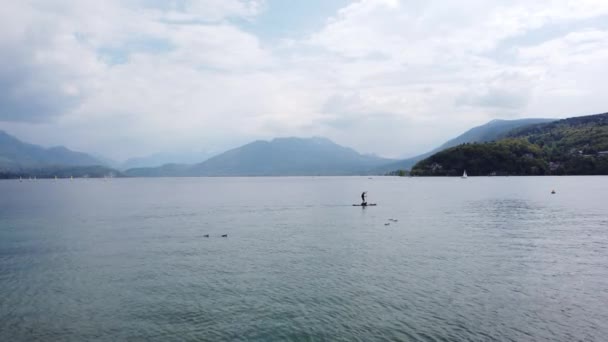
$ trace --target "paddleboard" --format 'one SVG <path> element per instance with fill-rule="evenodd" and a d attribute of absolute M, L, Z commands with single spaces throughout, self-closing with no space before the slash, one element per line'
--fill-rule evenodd
<path fill-rule="evenodd" d="M 370 203 L 366 205 L 358 204 L 354 204 L 351 206 L 364 206 L 362 207 L 371 206 L 375 206 L 378 204 L 374 203 Z"/>

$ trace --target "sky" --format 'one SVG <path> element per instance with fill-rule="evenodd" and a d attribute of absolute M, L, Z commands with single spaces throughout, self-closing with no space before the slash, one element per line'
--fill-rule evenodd
<path fill-rule="evenodd" d="M 608 77 L 608 0 L 547 1 L 493 0 L 426 1 L 372 0 L 38 0 L 4 1 L 0 11 L 0 128 L 26 141 L 47 146 L 61 145 L 118 160 L 160 152 L 195 151 L 219 152 L 254 140 L 286 136 L 323 136 L 362 152 L 397 158 L 415 155 L 429 150 L 472 127 L 494 119 L 510 119 L 536 117 L 559 118 L 607 112 L 605 81 Z"/>

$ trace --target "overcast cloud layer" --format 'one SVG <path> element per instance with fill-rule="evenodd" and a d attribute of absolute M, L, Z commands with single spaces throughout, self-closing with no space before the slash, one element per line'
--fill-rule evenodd
<path fill-rule="evenodd" d="M 273 1 L 197 0 L 42 0 L 4 2 L 0 14 L 0 128 L 31 142 L 47 145 L 60 145 L 122 159 L 137 155 L 180 150 L 221 150 L 256 139 L 280 136 L 324 136 L 363 152 L 396 157 L 422 153 L 469 128 L 495 118 L 562 117 L 606 112 L 605 81 L 608 77 L 608 0 L 547 1 L 487 0 L 428 1 L 366 0 L 349 3 L 335 0 L 333 8 L 321 0 L 303 2 L 309 16 L 317 20 L 275 20 L 284 16 L 298 19 L 298 15 Z"/>

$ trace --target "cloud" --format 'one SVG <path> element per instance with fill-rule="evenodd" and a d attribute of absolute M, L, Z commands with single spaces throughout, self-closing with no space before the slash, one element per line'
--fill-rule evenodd
<path fill-rule="evenodd" d="M 362 151 L 394 156 L 415 154 L 434 147 L 470 127 L 497 117 L 556 117 L 605 111 L 601 85 L 608 72 L 608 27 L 603 23 L 608 16 L 608 2 L 599 0 L 533 2 L 523 1 L 482 0 L 417 2 L 390 0 L 363 0 L 350 3 L 335 13 L 322 13 L 326 18 L 318 28 L 276 28 L 284 37 L 268 39 L 248 23 L 258 22 L 273 1 L 219 0 L 114 0 L 102 1 L 49 0 L 45 1 L 15 1 L 4 4 L 0 17 L 0 127 L 17 132 L 25 139 L 48 145 L 62 144 L 123 159 L 134 155 L 179 150 L 223 149 L 254 139 L 288 135 L 323 135 Z"/>
<path fill-rule="evenodd" d="M 10 64 L 10 68 L 4 67 L 0 69 L 0 104 L 0 121 L 20 121 L 31 122 L 46 121 L 53 117 L 59 116 L 79 103 L 78 89 L 70 85 L 69 82 L 62 85 L 54 80 L 57 75 L 36 73 L 36 69 L 23 65 Z"/>
<path fill-rule="evenodd" d="M 48 34 L 58 29 L 59 24 L 52 19 L 53 15 L 44 15 L 32 12 L 32 8 L 22 2 L 12 2 L 3 7 L 3 15 L 0 26 L 0 93 L 0 120 L 33 122 L 44 121 L 63 114 L 78 105 L 82 98 L 83 86 L 82 79 L 96 68 L 96 57 L 94 53 L 80 48 L 75 36 L 67 33 L 57 34 Z"/>
<path fill-rule="evenodd" d="M 265 5 L 263 1 L 250 0 L 246 1 L 230 0 L 206 0 L 202 1 L 198 0 L 188 0 L 182 2 L 181 11 L 173 12 L 173 14 L 178 13 L 178 16 L 189 18 L 192 20 L 215 21 L 221 21 L 227 18 L 235 17 L 240 18 L 251 19 L 260 13 L 263 9 Z"/>
<path fill-rule="evenodd" d="M 260 68 L 273 66 L 273 56 L 261 47 L 257 38 L 230 25 L 197 25 L 195 26 L 179 26 L 171 28 L 169 34 L 170 40 L 175 48 L 168 56 L 172 63 L 235 72 L 240 72 L 248 68 Z"/>
<path fill-rule="evenodd" d="M 464 105 L 485 107 L 510 110 L 517 110 L 522 108 L 528 103 L 529 94 L 522 92 L 518 92 L 508 89 L 499 89 L 494 88 L 488 89 L 485 93 L 478 95 L 468 95 L 457 99 L 456 103 L 459 105 Z"/>
<path fill-rule="evenodd" d="M 521 72 L 504 72 L 498 74 L 493 77 L 488 77 L 483 80 L 471 85 L 463 90 L 462 94 L 455 99 L 455 105 L 473 108 L 477 107 L 490 110 L 495 113 L 499 113 L 505 116 L 510 116 L 515 115 L 521 110 L 525 108 L 533 94 L 533 90 L 529 81 L 532 76 Z"/>
<path fill-rule="evenodd" d="M 78 106 L 90 107 L 90 101 L 95 101 L 96 93 L 108 86 L 107 81 L 115 79 L 113 73 L 124 75 L 124 68 L 110 67 L 117 61 L 128 66 L 130 70 L 143 70 L 139 64 L 157 57 L 156 67 L 183 67 L 192 69 L 201 68 L 233 70 L 242 67 L 269 64 L 270 57 L 261 50 L 255 37 L 223 23 L 212 25 L 174 25 L 161 22 L 175 9 L 150 6 L 141 8 L 123 5 L 118 1 L 99 2 L 89 1 L 76 2 L 68 1 L 33 2 L 11 2 L 3 10 L 0 38 L 0 79 L 2 107 L 0 111 L 0 121 L 46 121 L 81 111 Z M 254 1 L 183 1 L 174 3 L 182 11 L 189 11 L 193 19 L 217 22 L 229 17 L 254 15 L 261 2 Z M 151 76 L 140 73 L 139 79 Z M 128 107 L 120 111 L 130 111 Z"/>

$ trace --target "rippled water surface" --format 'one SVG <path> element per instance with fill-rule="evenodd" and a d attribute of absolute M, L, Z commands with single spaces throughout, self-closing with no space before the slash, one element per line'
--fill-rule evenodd
<path fill-rule="evenodd" d="M 0 341 L 314 341 L 363 341 L 386 340 L 421 341 L 605 341 L 608 336 L 608 177 L 486 177 L 480 178 L 298 177 L 292 178 L 217 178 L 0 181 Z M 377 207 L 353 207 L 364 189 Z"/>

